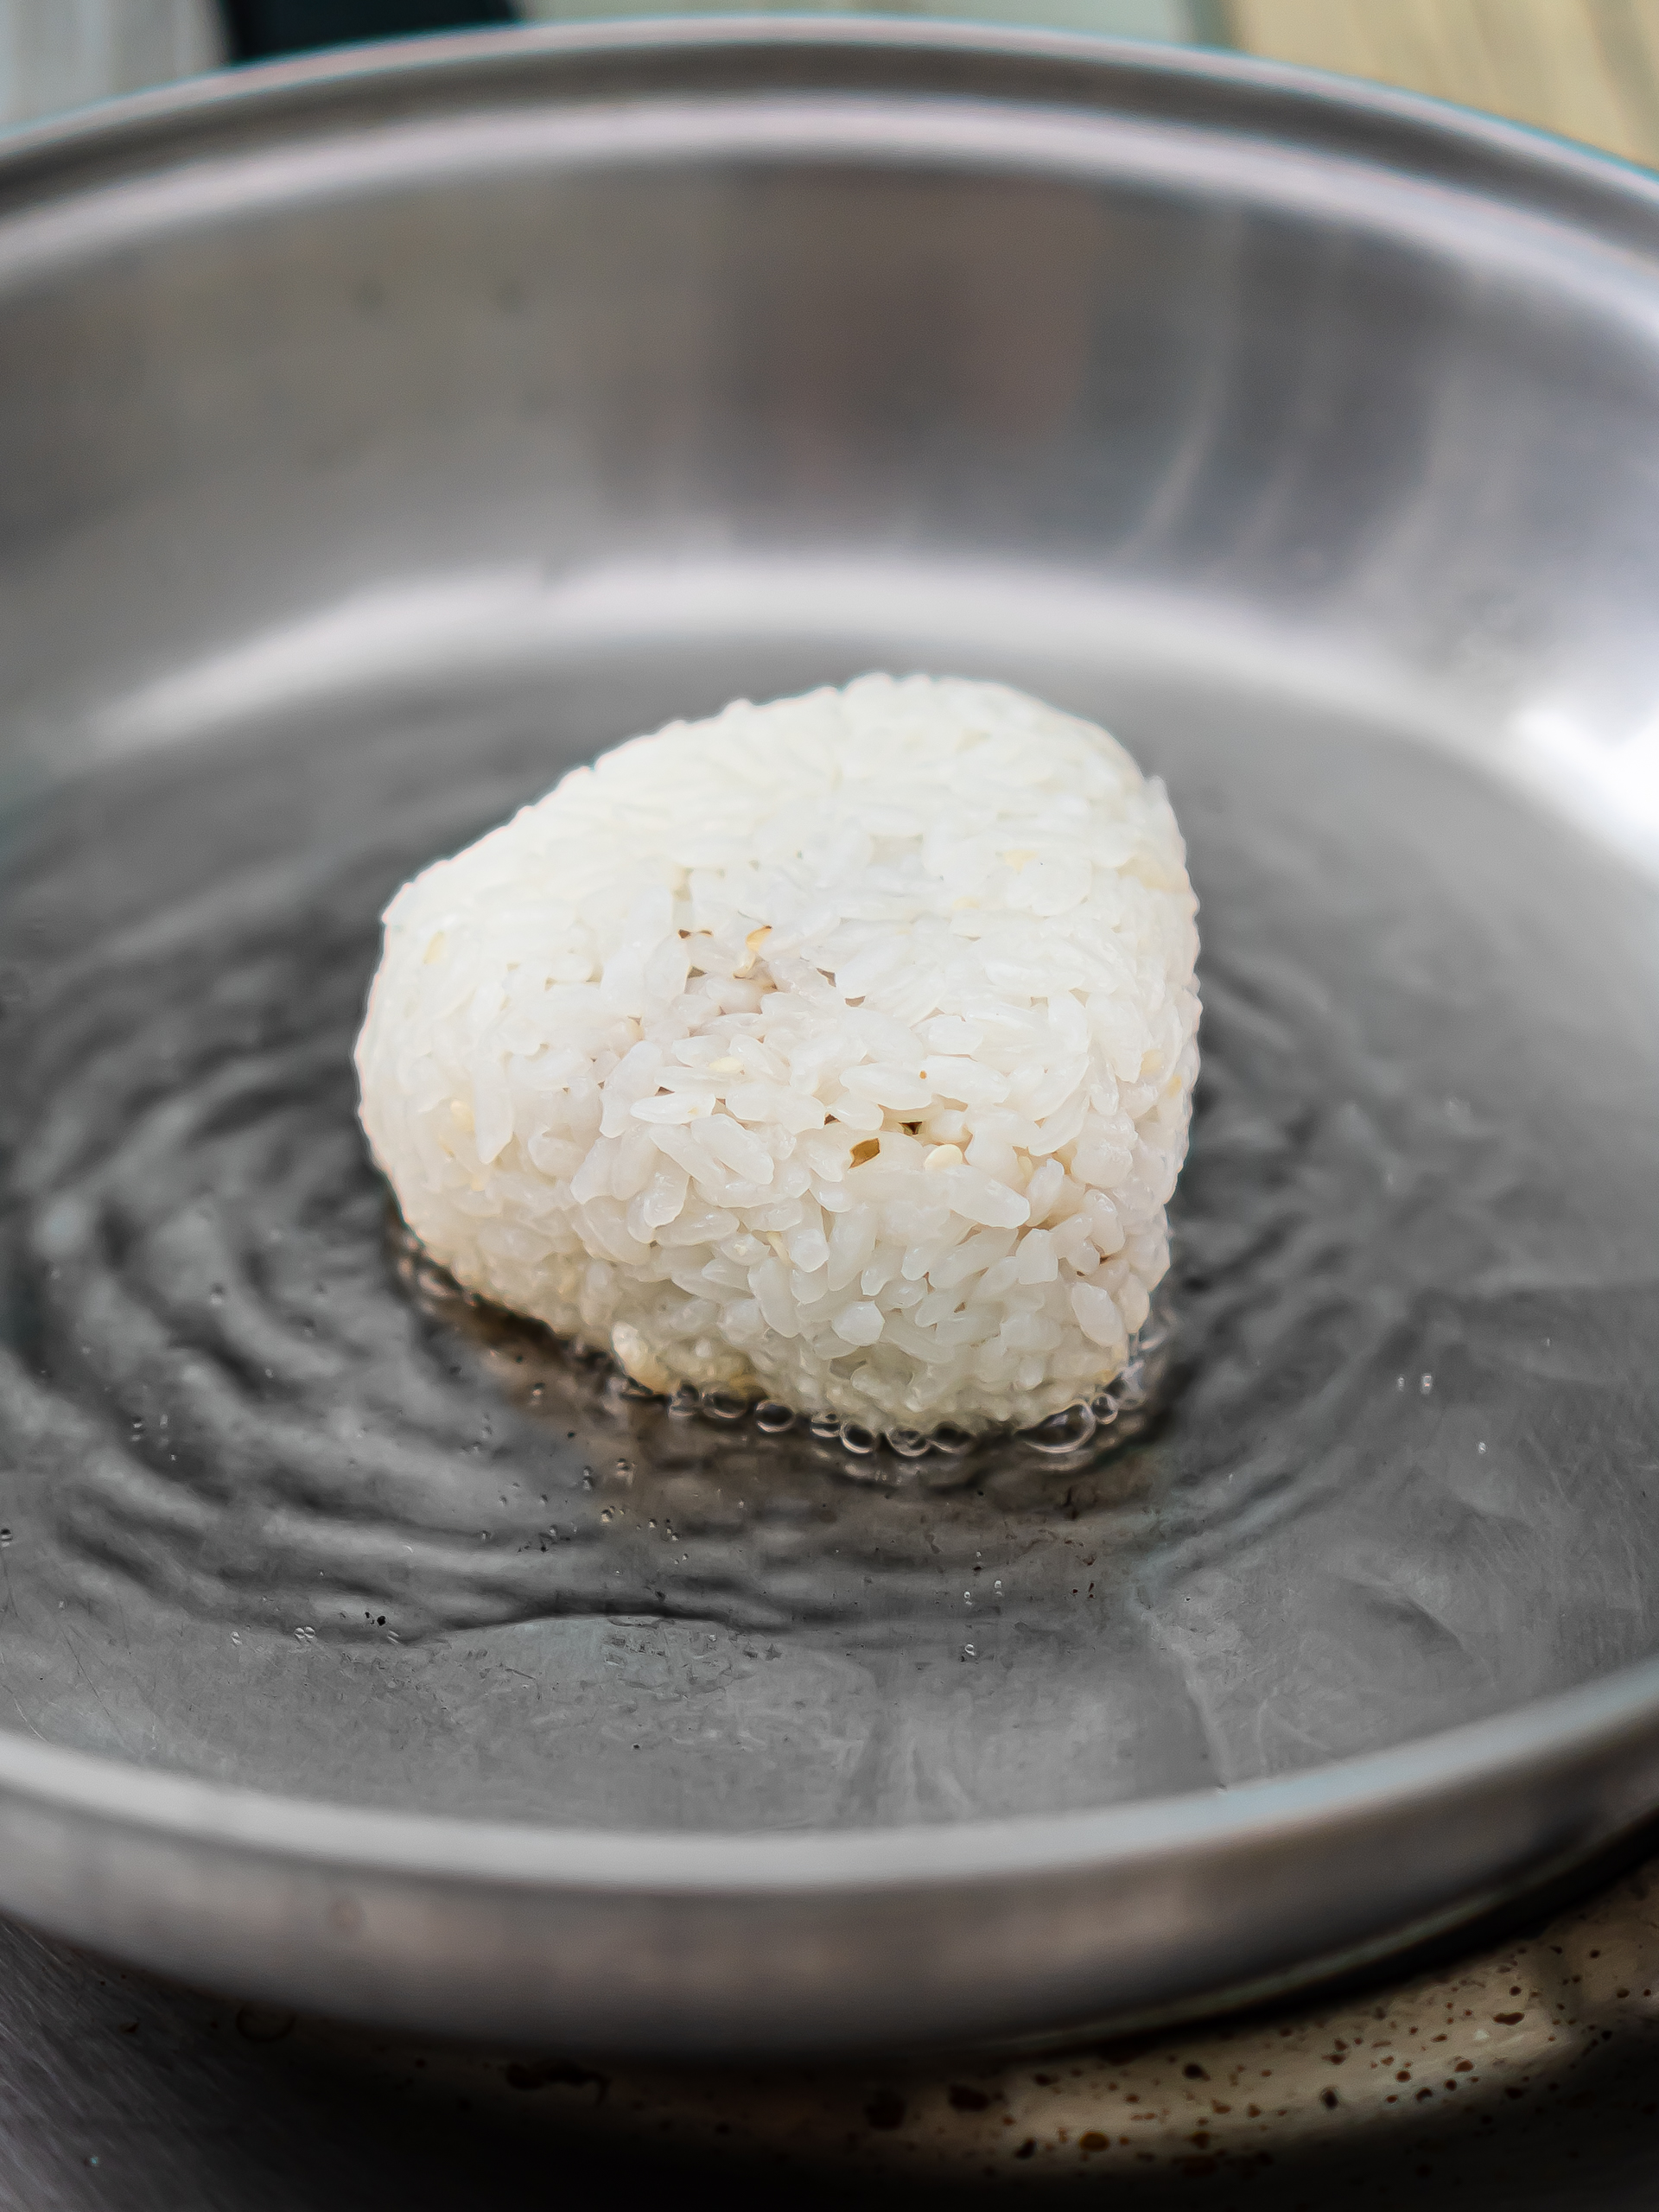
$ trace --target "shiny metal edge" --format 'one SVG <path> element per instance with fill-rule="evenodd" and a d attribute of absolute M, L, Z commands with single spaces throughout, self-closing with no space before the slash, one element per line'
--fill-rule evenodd
<path fill-rule="evenodd" d="M 1121 1807 L 920 1827 L 814 1834 L 640 1832 L 565 1828 L 340 1806 L 134 1767 L 0 1731 L 0 1795 L 137 1831 L 212 1840 L 229 1848 L 330 1866 L 540 1885 L 550 1880 L 590 1888 L 724 1897 L 761 1891 L 871 1889 L 1109 1868 L 1116 1861 L 1205 1853 L 1223 1840 L 1239 1844 L 1363 1821 L 1374 1810 L 1481 1793 L 1495 1784 L 1617 1752 L 1621 1737 L 1645 1738 L 1659 1722 L 1659 1658 L 1497 1717 L 1305 1771 Z M 1567 1840 L 1550 1846 L 1551 1859 L 1578 1847 Z"/>
<path fill-rule="evenodd" d="M 1001 2055 L 1060 2050 L 1101 2039 L 1157 2036 L 1198 2022 L 1219 2022 L 1240 2014 L 1269 2012 L 1380 1979 L 1385 1968 L 1390 1979 L 1423 1970 L 1424 1954 L 1435 1957 L 1470 1942 L 1494 1941 L 1522 1908 L 1548 1912 L 1611 1879 L 1651 1835 L 1651 1818 L 1644 1814 L 1609 1834 L 1578 1840 L 1551 1859 L 1535 1863 L 1513 1877 L 1469 1891 L 1408 1922 L 1393 1923 L 1370 1936 L 1282 1968 L 1183 1999 L 1060 2025 L 987 2045 Z"/>
<path fill-rule="evenodd" d="M 1426 175 L 1447 175 L 1473 162 L 1514 172 L 1503 183 L 1586 193 L 1605 201 L 1604 213 L 1659 216 L 1659 176 L 1608 151 L 1421 93 L 1303 66 L 1202 47 L 1165 47 L 1147 40 L 941 20 L 715 14 L 463 31 L 345 47 L 264 63 L 220 69 L 13 129 L 0 138 L 0 190 L 71 156 L 115 156 L 181 128 L 250 123 L 297 105 L 323 111 L 362 92 L 427 91 L 434 79 L 477 92 L 542 62 L 570 70 L 583 63 L 622 67 L 774 55 L 957 60 L 964 64 L 1046 65 L 1087 78 L 1065 87 L 1063 105 L 1109 110 L 1116 96 L 1144 87 L 1247 96 L 1264 109 L 1255 136 L 1295 134 L 1329 150 L 1389 149 Z M 1009 102 L 1031 98 L 1031 86 L 1007 84 L 1001 96 Z"/>

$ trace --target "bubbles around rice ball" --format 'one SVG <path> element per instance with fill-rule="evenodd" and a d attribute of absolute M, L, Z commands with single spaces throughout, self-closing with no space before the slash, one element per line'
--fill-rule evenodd
<path fill-rule="evenodd" d="M 1185 1154 L 1197 1060 L 1196 906 L 1168 798 L 1105 733 L 1006 688 L 961 679 L 868 676 L 845 688 L 725 712 L 623 744 L 459 855 L 427 868 L 393 899 L 357 1054 L 365 1130 L 413 1233 L 469 1289 L 596 1348 L 652 1390 L 721 1388 L 887 1430 L 1029 1426 L 1096 1392 L 1122 1370 L 1169 1260 L 1165 1211 Z"/>

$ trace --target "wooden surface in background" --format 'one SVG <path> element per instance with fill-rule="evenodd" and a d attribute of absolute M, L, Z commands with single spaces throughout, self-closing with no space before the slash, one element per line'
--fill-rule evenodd
<path fill-rule="evenodd" d="M 1221 0 L 1229 41 L 1245 51 L 1377 79 L 1493 111 L 1597 145 L 1636 161 L 1659 167 L 1659 0 Z"/>

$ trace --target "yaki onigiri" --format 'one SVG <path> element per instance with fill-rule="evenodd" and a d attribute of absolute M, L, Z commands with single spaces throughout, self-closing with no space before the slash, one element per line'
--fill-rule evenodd
<path fill-rule="evenodd" d="M 848 685 L 675 725 L 610 751 L 460 854 L 426 868 L 393 899 L 357 1053 L 364 1129 L 413 1234 L 467 1288 L 613 1358 L 651 1391 L 721 1389 L 890 1432 L 1029 1427 L 1095 1394 L 1124 1369 L 1169 1261 L 1166 1209 L 1185 1156 L 1197 1065 L 1196 904 L 1168 798 L 1104 731 L 997 684 L 872 674 Z"/>

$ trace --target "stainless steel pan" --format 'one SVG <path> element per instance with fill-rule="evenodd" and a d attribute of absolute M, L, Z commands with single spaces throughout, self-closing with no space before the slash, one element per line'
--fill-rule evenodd
<path fill-rule="evenodd" d="M 447 40 L 210 81 L 16 137 L 0 155 L 0 646 L 6 1359 L 0 1403 L 0 1904 L 126 1959 L 265 1999 L 429 2029 L 709 2055 L 1035 2031 L 1197 2006 L 1381 1948 L 1541 1879 L 1659 1802 L 1659 1574 L 1656 1574 L 1659 738 L 1659 185 L 1588 153 L 1399 96 L 1211 55 L 944 28 L 745 21 Z M 1204 903 L 1206 1090 L 1185 1190 L 1168 1369 L 1140 1436 L 1067 1463 L 1013 1446 L 969 1470 L 855 1465 L 647 1402 L 453 1297 L 397 1243 L 355 1132 L 347 1056 L 382 900 L 400 877 L 603 746 L 668 717 L 877 664 L 999 673 L 1107 719 L 1172 785 Z"/>

